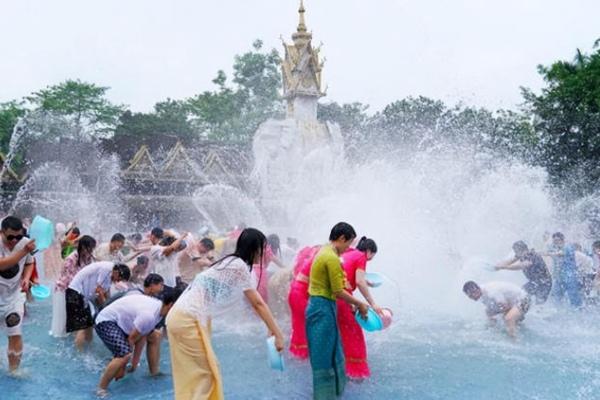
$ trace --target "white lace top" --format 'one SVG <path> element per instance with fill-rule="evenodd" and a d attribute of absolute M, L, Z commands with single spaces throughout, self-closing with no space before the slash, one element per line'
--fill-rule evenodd
<path fill-rule="evenodd" d="M 197 275 L 186 291 L 182 294 L 176 303 L 174 308 L 196 316 L 201 323 L 205 324 L 207 320 L 226 313 L 230 308 L 243 299 L 244 291 L 256 289 L 256 282 L 247 265 L 242 259 L 235 257 L 229 257 Z"/>

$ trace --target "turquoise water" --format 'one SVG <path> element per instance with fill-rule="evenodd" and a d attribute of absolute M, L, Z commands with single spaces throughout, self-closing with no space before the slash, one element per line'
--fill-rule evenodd
<path fill-rule="evenodd" d="M 592 315 L 596 310 L 573 314 L 548 308 L 539 308 L 531 311 L 517 343 L 510 341 L 500 328 L 486 328 L 483 312 L 467 319 L 442 317 L 412 318 L 398 322 L 387 331 L 368 335 L 372 379 L 364 383 L 350 383 L 343 399 L 600 399 L 600 346 L 597 335 L 600 327 L 600 319 Z M 89 351 L 81 356 L 74 351 L 71 338 L 60 340 L 51 338 L 47 333 L 50 322 L 51 308 L 50 301 L 31 305 L 25 327 L 26 350 L 23 362 L 24 376 L 18 379 L 7 377 L 5 354 L 0 362 L 0 396 L 1 400 L 46 399 L 94 399 L 94 390 L 102 370 L 110 355 L 97 338 Z M 287 370 L 282 373 L 270 370 L 267 366 L 264 331 L 259 324 L 235 326 L 237 333 L 217 329 L 212 339 L 222 368 L 226 399 L 310 399 L 310 370 L 307 364 L 287 359 Z M 167 374 L 158 378 L 150 378 L 145 364 L 134 374 L 119 382 L 111 384 L 111 399 L 165 399 L 173 397 L 167 344 L 165 340 L 162 347 L 161 369 Z M 3 337 L 1 344 L 4 349 L 7 342 Z"/>

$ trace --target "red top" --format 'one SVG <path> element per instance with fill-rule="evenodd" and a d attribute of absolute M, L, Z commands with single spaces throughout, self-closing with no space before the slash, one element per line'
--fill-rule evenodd
<path fill-rule="evenodd" d="M 358 250 L 354 248 L 349 248 L 346 252 L 342 254 L 342 266 L 346 275 L 348 284 L 347 289 L 353 292 L 356 288 L 356 270 L 360 269 L 366 272 L 367 257 L 366 253 Z"/>
<path fill-rule="evenodd" d="M 294 277 L 301 273 L 306 276 L 310 276 L 310 269 L 313 261 L 316 254 L 320 248 L 320 246 L 306 246 L 299 251 L 296 257 L 295 266 L 294 264 L 293 273 Z"/>

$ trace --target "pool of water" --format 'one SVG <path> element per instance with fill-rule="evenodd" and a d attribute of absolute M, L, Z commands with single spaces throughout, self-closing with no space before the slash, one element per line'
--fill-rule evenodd
<path fill-rule="evenodd" d="M 465 317 L 429 316 L 413 313 L 383 332 L 368 334 L 369 354 L 373 378 L 363 383 L 350 383 L 343 398 L 350 399 L 598 399 L 600 390 L 600 344 L 597 337 L 600 325 L 596 309 L 573 313 L 546 306 L 531 310 L 517 342 L 510 341 L 500 328 L 486 327 L 483 312 Z M 19 378 L 8 377 L 4 353 L 0 365 L 0 398 L 4 400 L 43 399 L 93 399 L 96 385 L 102 370 L 110 355 L 97 338 L 87 353 L 79 355 L 73 348 L 71 338 L 58 340 L 48 335 L 51 311 L 50 301 L 31 305 L 24 329 L 26 349 L 22 365 L 24 375 Z M 310 367 L 305 363 L 287 359 L 286 372 L 271 371 L 267 366 L 263 328 L 257 323 L 236 324 L 233 330 L 222 324 L 214 333 L 213 341 L 223 374 L 226 399 L 308 399 L 311 394 Z M 172 398 L 172 384 L 167 344 L 165 340 L 162 346 L 161 368 L 166 375 L 156 378 L 150 377 L 145 364 L 134 374 L 119 382 L 111 384 L 111 397 L 117 399 Z M 4 349 L 7 341 L 3 338 L 1 343 Z"/>

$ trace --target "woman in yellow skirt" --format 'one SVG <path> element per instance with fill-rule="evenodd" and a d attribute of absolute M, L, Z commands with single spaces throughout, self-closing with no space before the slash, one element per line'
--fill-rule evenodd
<path fill-rule="evenodd" d="M 217 360 L 210 341 L 210 320 L 224 314 L 231 306 L 245 297 L 250 303 L 256 312 L 265 323 L 271 334 L 275 336 L 275 344 L 278 351 L 282 351 L 284 346 L 283 334 L 274 319 L 270 310 L 256 289 L 256 283 L 251 272 L 252 265 L 260 263 L 266 243 L 266 239 L 263 233 L 253 228 L 248 228 L 243 231 L 238 239 L 234 253 L 219 260 L 207 270 L 197 275 L 193 282 L 176 303 L 167 318 L 167 324 L 172 366 L 175 395 L 175 400 L 219 400 L 224 398 L 222 384 Z"/>

